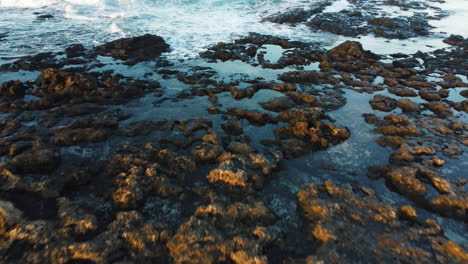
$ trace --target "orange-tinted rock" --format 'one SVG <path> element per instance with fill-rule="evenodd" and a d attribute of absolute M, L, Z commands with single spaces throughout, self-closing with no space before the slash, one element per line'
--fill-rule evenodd
<path fill-rule="evenodd" d="M 406 142 L 402 137 L 396 136 L 383 136 L 376 140 L 376 141 L 380 146 L 384 147 L 389 146 L 396 149 Z"/>
<path fill-rule="evenodd" d="M 396 100 L 386 96 L 380 95 L 375 95 L 374 98 L 369 101 L 369 102 L 374 110 L 378 110 L 382 111 L 389 112 L 393 110 L 397 107 L 397 102 Z"/>
<path fill-rule="evenodd" d="M 450 107 L 447 103 L 436 101 L 435 101 L 424 104 L 425 108 L 426 107 L 430 110 L 436 114 L 441 116 L 445 116 L 452 115 L 453 113 L 453 112 L 450 108 Z"/>
<path fill-rule="evenodd" d="M 442 215 L 455 218 L 455 219 L 459 219 L 463 221 L 467 221 L 468 217 L 468 197 L 459 197 L 446 195 L 442 195 L 429 201 L 428 207 Z"/>
<path fill-rule="evenodd" d="M 403 195 L 414 198 L 420 198 L 424 196 L 426 192 L 426 188 L 416 177 L 416 170 L 408 167 L 404 167 L 400 169 L 394 169 L 387 173 L 385 177 L 389 185 L 393 187 L 400 193 Z"/>
<path fill-rule="evenodd" d="M 402 109 L 403 112 L 420 112 L 421 110 L 419 104 L 416 103 L 408 99 L 404 98 L 401 99 L 397 101 L 397 106 Z"/>
<path fill-rule="evenodd" d="M 416 212 L 414 208 L 408 205 L 404 206 L 401 206 L 398 211 L 399 217 L 406 220 L 416 221 L 417 220 L 417 216 Z"/>
<path fill-rule="evenodd" d="M 213 263 L 230 262 L 238 264 L 243 263 L 267 263 L 267 258 L 263 254 L 263 249 L 268 246 L 275 240 L 275 236 L 266 227 L 272 223 L 273 218 L 261 202 L 253 203 L 240 203 L 227 204 L 217 203 L 198 207 L 192 217 L 185 223 L 178 228 L 177 232 L 169 241 L 167 245 L 170 254 L 175 264 L 184 263 Z"/>

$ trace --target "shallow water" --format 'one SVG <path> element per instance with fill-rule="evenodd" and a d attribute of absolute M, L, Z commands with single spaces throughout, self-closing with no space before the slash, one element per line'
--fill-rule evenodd
<path fill-rule="evenodd" d="M 322 32 L 314 33 L 304 26 L 279 25 L 261 21 L 266 16 L 291 8 L 312 6 L 322 1 L 286 0 L 231 0 L 180 0 L 176 1 L 144 0 L 0 0 L 0 64 L 7 59 L 47 51 L 59 51 L 72 43 L 81 43 L 89 47 L 118 38 L 150 33 L 162 36 L 171 46 L 171 52 L 166 57 L 176 64 L 168 69 L 186 72 L 195 66 L 211 68 L 216 74 L 216 81 L 239 82 L 261 78 L 265 81 L 276 81 L 279 74 L 297 69 L 285 68 L 280 70 L 266 69 L 238 61 L 210 63 L 196 57 L 199 53 L 217 42 L 225 42 L 253 32 L 279 36 L 309 42 L 320 42 L 324 48 L 331 48 L 346 40 L 356 40 L 361 42 L 365 48 L 379 54 L 412 53 L 448 47 L 441 40 L 452 33 L 468 36 L 468 25 L 459 22 L 468 14 L 468 0 L 449 0 L 436 6 L 449 11 L 451 15 L 440 21 L 431 21 L 435 34 L 429 37 L 423 37 L 406 40 L 390 40 L 368 36 L 357 38 L 348 38 Z M 362 114 L 374 112 L 368 102 L 374 95 L 383 94 L 397 99 L 401 98 L 383 91 L 371 95 L 345 90 L 347 104 L 338 110 L 327 113 L 340 125 L 350 129 L 351 137 L 345 142 L 321 152 L 286 161 L 287 169 L 281 171 L 279 176 L 261 192 L 261 199 L 280 218 L 278 225 L 291 232 L 300 232 L 295 195 L 304 185 L 312 182 L 319 183 L 329 180 L 339 183 L 354 183 L 374 188 L 384 200 L 398 206 L 409 201 L 387 189 L 382 181 L 372 181 L 366 175 L 368 165 L 386 164 L 392 150 L 379 147 L 375 141 L 380 135 L 373 133 L 374 126 L 365 123 Z M 163 100 L 151 94 L 116 107 L 132 116 L 121 125 L 139 121 L 177 120 L 208 116 L 207 108 L 211 105 L 207 96 L 171 101 L 177 94 L 191 87 L 174 78 L 166 79 L 157 74 L 146 76 L 157 71 L 154 62 L 143 62 L 130 67 L 116 62 L 109 58 L 98 57 L 106 65 L 97 71 L 111 70 L 129 77 L 159 81 L 165 92 Z M 232 107 L 267 112 L 257 104 L 283 94 L 274 91 L 261 90 L 252 97 L 237 101 L 227 92 L 216 95 L 222 111 Z M 63 150 L 88 159 L 105 159 L 113 150 L 113 144 L 136 143 L 127 139 L 114 138 L 112 142 L 99 144 L 88 147 L 72 147 Z M 274 124 L 261 127 L 246 126 L 245 134 L 249 136 L 253 147 L 260 148 L 259 140 L 273 138 Z M 436 220 L 447 230 L 447 237 L 461 243 L 467 242 L 467 235 L 462 233 L 463 227 L 452 220 L 440 217 Z M 449 177 L 462 177 L 467 164 L 466 151 L 459 160 L 449 161 L 442 172 Z M 258 52 L 264 53 L 265 61 L 276 63 L 285 50 L 278 46 L 264 45 Z M 39 72 L 0 73 L 0 83 L 14 79 L 25 81 L 36 79 Z M 416 10 L 401 11 L 397 8 L 384 7 L 379 12 L 393 16 L 412 16 Z M 336 0 L 324 12 L 338 12 L 351 6 L 347 0 Z M 458 102 L 464 100 L 456 89 L 450 92 L 450 100 Z M 159 217 L 178 218 L 178 209 Z M 302 69 L 319 71 L 317 62 Z M 219 128 L 219 116 L 210 116 L 215 126 Z M 167 204 L 157 200 L 154 206 L 167 208 Z M 37 19 L 37 15 L 53 15 L 50 19 Z M 460 120 L 467 122 L 467 114 L 456 113 L 461 115 Z M 149 213 L 156 211 L 150 207 L 144 207 Z M 150 140 L 158 135 L 153 134 L 143 140 Z M 321 167 L 328 166 L 334 169 L 326 170 Z M 465 81 L 467 76 L 459 76 Z M 375 83 L 382 83 L 382 78 Z"/>

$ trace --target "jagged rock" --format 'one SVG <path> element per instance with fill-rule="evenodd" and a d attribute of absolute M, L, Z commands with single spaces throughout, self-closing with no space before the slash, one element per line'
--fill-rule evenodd
<path fill-rule="evenodd" d="M 161 37 L 148 34 L 132 38 L 124 38 L 113 41 L 97 47 L 93 50 L 97 53 L 101 55 L 110 56 L 116 59 L 127 60 L 133 60 L 142 61 L 154 59 L 158 57 L 163 53 L 169 51 L 169 46 Z"/>
<path fill-rule="evenodd" d="M 387 96 L 380 95 L 376 95 L 373 99 L 369 101 L 369 102 L 374 110 L 378 110 L 386 112 L 389 112 L 393 110 L 397 107 L 397 101 Z"/>
<path fill-rule="evenodd" d="M 53 171 L 59 166 L 60 162 L 60 155 L 57 151 L 50 149 L 42 149 L 40 150 L 27 152 L 15 156 L 8 164 L 13 172 L 24 173 L 48 173 Z"/>
<path fill-rule="evenodd" d="M 297 193 L 297 203 L 304 221 L 304 231 L 314 245 L 313 254 L 315 260 L 323 262 L 352 262 L 356 259 L 367 262 L 392 262 L 396 260 L 403 262 L 420 262 L 427 263 L 436 262 L 451 255 L 441 250 L 435 252 L 431 249 L 445 243 L 452 243 L 459 253 L 453 254 L 459 257 L 466 254 L 463 247 L 452 241 L 447 240 L 443 235 L 441 228 L 431 218 L 421 222 L 417 218 L 416 210 L 410 206 L 403 206 L 398 209 L 384 202 L 372 192 L 368 192 L 365 188 L 335 185 L 330 182 L 326 182 L 320 185 L 310 184 L 306 186 Z M 358 235 L 369 230 L 372 229 L 372 235 L 367 237 Z M 458 258 L 454 263 L 461 263 Z"/>
<path fill-rule="evenodd" d="M 4 83 L 0 85 L 0 96 L 10 97 L 17 98 L 23 98 L 27 89 L 23 84 L 23 83 L 17 80 L 18 81 L 9 81 Z"/>
<path fill-rule="evenodd" d="M 403 110 L 403 112 L 420 112 L 421 110 L 420 105 L 408 99 L 404 98 L 397 100 L 397 106 Z"/>
<path fill-rule="evenodd" d="M 36 82 L 39 87 L 43 90 L 46 95 L 51 95 L 60 98 L 65 97 L 65 98 L 69 97 L 82 96 L 89 92 L 97 89 L 97 82 L 95 78 L 81 73 L 77 73 L 67 72 L 50 68 L 42 71 Z"/>
<path fill-rule="evenodd" d="M 267 228 L 274 222 L 274 219 L 261 202 L 246 202 L 244 203 L 234 203 L 230 204 L 216 203 L 198 207 L 193 215 L 187 222 L 180 226 L 176 234 L 169 241 L 167 245 L 171 256 L 176 264 L 185 263 L 213 263 L 230 262 L 238 264 L 243 263 L 256 263 L 260 264 L 267 263 L 267 257 L 263 254 L 263 250 L 274 242 L 275 238 L 275 234 Z"/>

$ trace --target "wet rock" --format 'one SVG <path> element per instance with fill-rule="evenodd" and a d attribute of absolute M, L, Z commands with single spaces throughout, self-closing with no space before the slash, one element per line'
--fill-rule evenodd
<path fill-rule="evenodd" d="M 389 92 L 398 96 L 405 97 L 416 97 L 417 95 L 417 93 L 412 89 L 404 87 L 389 87 L 388 90 Z"/>
<path fill-rule="evenodd" d="M 415 221 L 417 220 L 416 216 L 417 218 L 416 210 L 412 207 L 408 205 L 404 206 L 401 206 L 398 211 L 398 213 L 399 217 L 405 220 Z"/>
<path fill-rule="evenodd" d="M 65 52 L 68 58 L 72 58 L 79 57 L 85 55 L 85 51 L 86 51 L 85 47 L 81 44 L 75 44 L 70 46 L 65 49 Z"/>
<path fill-rule="evenodd" d="M 33 56 L 27 56 L 19 59 L 12 63 L 0 65 L 0 70 L 7 71 L 17 71 L 21 70 L 30 71 L 40 70 L 48 68 L 58 68 L 62 65 L 55 59 L 55 54 L 49 52 L 44 53 L 40 53 Z"/>
<path fill-rule="evenodd" d="M 435 171 L 424 168 L 419 168 L 417 172 L 417 176 L 420 178 L 428 180 L 439 193 L 443 194 L 447 194 L 453 192 L 449 183 L 443 179 L 439 177 L 440 175 L 436 172 Z"/>
<path fill-rule="evenodd" d="M 13 190 L 21 180 L 21 178 L 10 171 L 6 169 L 1 169 L 0 172 L 0 181 L 1 185 L 0 190 L 3 191 Z"/>
<path fill-rule="evenodd" d="M 9 81 L 0 85 L 0 96 L 10 97 L 17 98 L 23 98 L 27 89 L 20 81 Z"/>
<path fill-rule="evenodd" d="M 442 167 L 446 162 L 443 160 L 439 158 L 435 158 L 431 159 L 431 164 L 435 167 Z"/>
<path fill-rule="evenodd" d="M 242 187 L 246 187 L 248 178 L 246 172 L 239 169 L 238 169 L 234 171 L 229 167 L 233 166 L 227 163 L 225 163 L 220 165 L 220 167 L 222 168 L 213 170 L 208 174 L 207 179 L 210 183 L 214 183 L 221 182 L 228 185 Z"/>
<path fill-rule="evenodd" d="M 453 46 L 459 46 L 465 43 L 466 46 L 466 42 L 465 40 L 462 36 L 458 35 L 453 35 L 452 33 L 447 39 L 443 40 L 443 42 Z"/>
<path fill-rule="evenodd" d="M 328 52 L 331 58 L 335 61 L 341 62 L 354 61 L 360 61 L 364 59 L 378 59 L 379 56 L 369 51 L 364 50 L 361 43 L 354 41 L 346 41 L 333 48 Z"/>
<path fill-rule="evenodd" d="M 353 37 L 367 33 L 368 31 L 365 26 L 362 25 L 363 21 L 361 17 L 349 16 L 344 13 L 337 13 L 333 13 L 319 14 L 312 19 L 308 24 L 308 26 L 314 29 L 325 31 L 341 35 Z"/>
<path fill-rule="evenodd" d="M 10 167 L 13 172 L 24 173 L 48 173 L 53 171 L 59 166 L 60 162 L 60 156 L 58 152 L 54 150 L 50 149 L 41 149 L 39 150 L 27 152 L 14 156 L 11 161 L 9 161 L 7 165 Z"/>
<path fill-rule="evenodd" d="M 301 111 L 291 111 L 288 116 L 284 111 L 280 117 L 282 119 L 288 120 L 290 122 L 290 126 L 275 129 L 275 135 L 281 149 L 287 156 L 294 157 L 298 157 L 306 153 L 313 151 L 317 151 L 327 149 L 330 144 L 336 145 L 341 143 L 348 139 L 350 135 L 348 129 L 341 127 L 336 127 L 329 123 L 316 122 L 316 119 L 307 120 L 307 116 L 290 116 L 294 112 L 300 113 Z M 302 118 L 300 119 L 293 120 L 296 118 Z"/>
<path fill-rule="evenodd" d="M 94 48 L 94 51 L 98 54 L 106 56 L 110 56 L 116 59 L 127 60 L 132 60 L 141 61 L 150 60 L 154 59 L 158 57 L 163 53 L 169 51 L 169 46 L 161 37 L 154 35 L 147 34 L 132 38 L 124 38 L 116 40 Z"/>
<path fill-rule="evenodd" d="M 318 6 L 314 6 L 313 8 L 309 9 L 304 9 L 298 8 L 272 15 L 263 20 L 274 23 L 283 24 L 287 23 L 290 24 L 295 24 L 307 21 L 310 17 L 323 11 L 325 7 L 330 5 L 330 2 L 326 2 L 322 3 L 318 3 Z"/>
<path fill-rule="evenodd" d="M 196 148 L 192 150 L 192 154 L 198 161 L 205 162 L 212 162 L 216 160 L 224 151 L 224 148 L 219 144 L 213 144 L 218 142 L 205 142 L 194 147 Z"/>
<path fill-rule="evenodd" d="M 389 146 L 395 149 L 397 149 L 407 141 L 401 137 L 397 136 L 384 136 L 376 140 L 376 141 L 380 146 L 384 147 Z"/>
<path fill-rule="evenodd" d="M 253 151 L 251 147 L 249 145 L 245 143 L 236 142 L 232 142 L 228 145 L 227 149 L 231 152 L 235 154 L 243 154 L 245 155 Z"/>
<path fill-rule="evenodd" d="M 275 239 L 275 234 L 267 228 L 275 220 L 261 202 L 250 202 L 226 204 L 226 203 L 219 202 L 198 207 L 193 215 L 187 222 L 180 226 L 176 234 L 169 241 L 167 245 L 170 253 L 175 263 L 211 263 L 230 262 L 239 264 L 242 263 L 268 263 L 267 257 L 263 254 L 263 250 L 274 243 Z"/>
<path fill-rule="evenodd" d="M 434 102 L 431 102 L 424 104 L 424 106 L 436 114 L 440 116 L 448 116 L 453 114 L 453 112 L 450 108 L 450 107 L 447 103 L 436 101 L 432 101 Z"/>
<path fill-rule="evenodd" d="M 468 98 L 468 90 L 463 90 L 460 92 L 460 96 L 461 95 L 466 98 Z"/>
<path fill-rule="evenodd" d="M 378 110 L 386 112 L 389 112 L 393 110 L 397 107 L 397 101 L 387 96 L 381 95 L 375 95 L 374 98 L 369 101 L 369 102 L 374 110 Z"/>
<path fill-rule="evenodd" d="M 351 13 L 348 11 L 342 11 L 340 12 L 336 12 L 319 14 L 312 19 L 308 24 L 311 28 L 326 31 L 340 35 L 355 37 L 362 35 L 367 35 L 371 33 L 378 37 L 382 37 L 392 39 L 407 39 L 412 37 L 429 35 L 431 27 L 423 14 L 416 14 L 410 17 L 372 17 L 355 15 L 355 13 Z"/>
<path fill-rule="evenodd" d="M 445 256 L 445 253 L 432 251 L 432 247 L 441 243 L 453 243 L 443 237 L 441 229 L 433 220 L 429 219 L 423 222 L 418 221 L 415 209 L 410 206 L 405 206 L 397 208 L 385 203 L 371 192 L 362 192 L 363 188 L 336 185 L 329 182 L 320 185 L 310 184 L 301 189 L 297 194 L 297 203 L 304 222 L 303 232 L 307 234 L 311 242 L 311 253 L 316 261 L 331 262 L 353 262 L 357 257 L 360 261 L 371 262 L 391 262 L 397 260 L 403 262 L 417 261 L 431 263 Z M 365 238 L 358 235 L 369 230 L 373 230 L 371 235 Z M 461 247 L 455 243 L 456 248 Z"/>
<path fill-rule="evenodd" d="M 48 134 L 53 135 L 55 144 L 61 146 L 69 146 L 81 144 L 91 142 L 98 142 L 106 140 L 114 131 L 118 127 L 118 123 L 114 121 L 110 120 L 104 120 L 80 119 L 82 120 L 77 120 L 68 125 L 61 128 L 51 130 Z"/>
<path fill-rule="evenodd" d="M 2 244 L 4 243 L 3 239 L 5 234 L 6 233 L 15 225 L 19 223 L 23 222 L 23 213 L 12 204 L 11 202 L 5 201 L 0 200 L 0 240 Z"/>
<path fill-rule="evenodd" d="M 454 109 L 458 111 L 462 111 L 468 113 L 468 100 L 464 100 L 461 102 L 454 103 L 452 104 Z"/>
<path fill-rule="evenodd" d="M 441 99 L 441 97 L 438 91 L 435 91 L 427 89 L 421 89 L 419 93 L 420 97 L 430 102 L 431 101 L 440 101 Z"/>
<path fill-rule="evenodd" d="M 391 154 L 390 158 L 393 163 L 402 164 L 403 164 L 414 161 L 416 158 L 413 154 L 410 147 L 408 145 L 404 144 L 400 146 L 397 151 Z"/>
<path fill-rule="evenodd" d="M 282 13 L 273 15 L 266 18 L 264 20 L 269 22 L 281 24 L 286 24 L 284 23 L 292 24 L 296 24 L 301 22 L 305 22 L 310 16 L 319 12 L 321 12 L 317 10 L 317 11 L 298 9 L 294 9 Z"/>
<path fill-rule="evenodd" d="M 9 149 L 8 153 L 10 156 L 14 156 L 19 154 L 22 152 L 23 152 L 28 149 L 32 148 L 32 146 L 33 146 L 31 142 L 17 142 L 13 144 L 12 144 Z"/>
<path fill-rule="evenodd" d="M 432 148 L 424 146 L 415 146 L 410 149 L 410 152 L 415 155 L 424 155 L 431 156 L 435 154 L 436 153 Z"/>
<path fill-rule="evenodd" d="M 429 30 L 432 28 L 427 21 L 424 15 L 419 14 L 415 14 L 411 17 L 405 18 L 399 18 L 379 17 L 368 19 L 367 21 L 370 25 L 375 26 L 373 30 L 375 35 L 381 37 L 390 38 L 405 39 L 417 36 L 426 36 L 430 34 Z"/>
<path fill-rule="evenodd" d="M 449 241 L 445 242 L 439 242 L 438 244 L 434 244 L 434 247 L 437 252 L 442 255 L 440 259 L 443 262 L 450 262 L 452 261 L 462 263 L 468 261 L 468 253 L 458 244 L 453 241 Z"/>
<path fill-rule="evenodd" d="M 289 83 L 306 83 L 319 84 L 320 82 L 320 76 L 317 72 L 313 71 L 297 71 L 295 72 L 287 72 L 280 75 L 279 80 Z"/>
<path fill-rule="evenodd" d="M 37 18 L 39 20 L 48 20 L 54 18 L 54 16 L 49 14 L 46 14 L 42 15 L 38 15 Z"/>
<path fill-rule="evenodd" d="M 403 115 L 388 115 L 384 117 L 383 122 L 375 121 L 380 123 L 376 131 L 385 135 L 407 136 L 414 135 L 421 135 L 422 133 L 416 126 L 413 121 L 410 120 L 407 116 Z"/>
<path fill-rule="evenodd" d="M 267 102 L 261 103 L 260 104 L 264 109 L 275 112 L 281 112 L 289 109 L 293 107 L 294 107 L 295 103 L 294 102 L 291 98 L 286 96 L 281 96 L 283 97 L 274 98 Z"/>
<path fill-rule="evenodd" d="M 468 217 L 468 202 L 467 197 L 459 197 L 447 195 L 443 195 L 438 197 L 431 200 L 428 205 L 430 209 L 435 211 L 445 216 L 452 217 L 459 220 L 463 221 L 467 221 Z"/>
<path fill-rule="evenodd" d="M 235 116 L 240 119 L 245 119 L 249 121 L 252 125 L 259 126 L 263 126 L 269 123 L 271 123 L 276 124 L 278 121 L 275 117 L 268 114 L 257 112 L 259 111 L 251 111 L 245 110 L 238 108 L 229 108 L 227 112 Z"/>
<path fill-rule="evenodd" d="M 402 109 L 403 112 L 420 112 L 421 110 L 420 106 L 416 103 L 410 100 L 411 99 L 402 98 L 397 101 L 397 106 Z"/>
<path fill-rule="evenodd" d="M 78 96 L 82 96 L 89 92 L 97 89 L 97 84 L 96 79 L 90 76 L 80 73 L 71 73 L 50 68 L 42 71 L 41 74 L 36 81 L 38 85 L 47 96 L 49 95 L 55 97 L 62 98 L 66 98 Z"/>
<path fill-rule="evenodd" d="M 414 198 L 420 198 L 424 196 L 426 192 L 426 188 L 416 177 L 416 170 L 408 167 L 404 167 L 400 169 L 394 169 L 387 173 L 385 177 L 387 183 L 396 189 L 400 193 L 403 195 Z"/>
<path fill-rule="evenodd" d="M 63 227 L 70 230 L 73 234 L 80 235 L 84 235 L 90 232 L 94 231 L 98 228 L 96 219 L 94 215 L 85 212 L 85 211 L 75 204 L 74 204 L 66 198 L 59 198 L 58 201 L 59 208 L 58 212 L 58 216 L 60 219 Z"/>
<path fill-rule="evenodd" d="M 243 128 L 241 124 L 236 120 L 231 119 L 226 122 L 226 123 L 222 125 L 223 130 L 227 133 L 231 135 L 238 136 L 242 134 L 243 134 Z"/>
<path fill-rule="evenodd" d="M 183 188 L 169 179 L 174 178 L 182 182 L 185 175 L 196 170 L 196 164 L 194 160 L 188 156 L 179 155 L 167 149 L 162 149 L 157 146 L 151 144 L 147 144 L 143 146 L 124 146 L 116 151 L 109 160 L 106 172 L 114 181 L 112 200 L 116 207 L 125 210 L 129 210 L 141 207 L 150 194 L 164 198 L 171 197 L 177 197 L 183 192 Z"/>
<path fill-rule="evenodd" d="M 277 69 L 282 69 L 290 65 L 309 65 L 316 56 L 310 55 L 318 48 L 313 44 L 299 42 L 273 36 L 250 33 L 248 36 L 241 38 L 230 43 L 218 43 L 214 46 L 209 48 L 206 52 L 200 53 L 201 57 L 206 58 L 213 62 L 219 60 L 223 61 L 238 60 L 249 64 L 255 67 L 260 65 L 264 68 Z M 282 56 L 275 62 L 271 62 L 265 58 L 263 49 L 266 45 L 270 45 L 279 46 L 284 49 L 289 49 L 287 53 L 283 52 Z"/>
<path fill-rule="evenodd" d="M 125 258 L 135 262 L 149 261 L 157 261 L 163 259 L 163 262 L 167 262 L 167 259 L 161 258 L 163 255 L 162 238 L 164 233 L 153 224 L 146 223 L 144 218 L 138 213 L 134 211 L 128 212 L 120 212 L 115 216 L 115 220 L 108 225 L 103 232 L 98 235 L 82 241 L 76 241 L 66 232 L 55 230 L 53 222 L 41 220 L 24 222 L 24 224 L 15 226 L 9 233 L 10 244 L 5 257 L 8 261 L 27 263 L 49 263 L 54 264 L 79 262 L 98 263 L 106 263 L 115 262 L 116 259 Z M 41 247 L 39 248 L 31 247 L 30 245 L 36 245 Z M 119 252 L 123 249 L 126 253 Z"/>

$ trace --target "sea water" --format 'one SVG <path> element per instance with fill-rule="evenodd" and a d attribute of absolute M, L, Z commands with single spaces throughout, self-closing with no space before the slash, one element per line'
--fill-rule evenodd
<path fill-rule="evenodd" d="M 342 41 L 349 39 L 326 33 L 314 33 L 305 25 L 292 26 L 263 22 L 264 18 L 276 13 L 296 8 L 309 8 L 326 1 L 333 2 L 323 12 L 337 12 L 350 7 L 348 0 L 168 0 L 0 0 L 0 57 L 9 58 L 49 51 L 58 51 L 71 44 L 80 43 L 90 47 L 118 38 L 135 36 L 147 33 L 161 35 L 172 47 L 169 57 L 177 59 L 192 58 L 209 46 L 219 42 L 229 41 L 252 32 L 279 36 L 309 42 L 320 42 L 326 47 L 331 47 Z M 446 47 L 441 41 L 440 35 L 427 38 L 421 38 L 406 40 L 393 40 L 389 42 L 384 38 L 365 37 L 361 41 L 365 47 L 377 53 L 407 52 L 412 53 L 419 50 L 426 51 L 437 48 Z M 437 5 L 449 10 L 452 15 L 441 21 L 430 22 L 437 27 L 434 31 L 450 31 L 454 24 L 458 34 L 467 34 L 468 30 L 463 30 L 459 27 L 466 27 L 459 19 L 468 13 L 467 0 L 448 0 L 447 3 Z M 413 10 L 402 12 L 398 9 L 381 10 L 388 15 L 412 15 Z M 39 18 L 44 15 L 53 16 L 49 18 Z"/>

